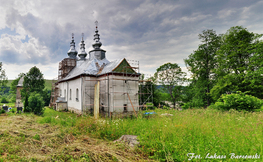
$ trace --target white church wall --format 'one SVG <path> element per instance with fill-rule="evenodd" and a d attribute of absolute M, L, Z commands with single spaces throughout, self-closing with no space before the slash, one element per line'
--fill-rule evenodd
<path fill-rule="evenodd" d="M 61 84 L 60 82 L 58 86 L 59 88 L 59 95 L 60 97 L 64 97 L 65 99 L 66 102 L 67 100 L 66 95 L 67 94 L 63 92 L 67 91 L 67 86 L 66 82 L 61 82 Z"/>
<path fill-rule="evenodd" d="M 139 111 L 138 94 L 138 77 L 127 77 L 115 75 L 106 75 L 98 78 L 89 76 L 84 77 L 60 83 L 59 82 L 59 86 L 61 93 L 61 97 L 64 97 L 67 102 L 68 110 L 77 113 L 93 113 L 94 103 L 94 87 L 99 80 L 100 84 L 100 113 L 107 115 L 109 111 L 114 114 L 125 113 L 133 113 L 133 106 L 135 111 Z M 78 96 L 77 93 L 77 88 L 78 90 Z M 129 96 L 131 100 L 130 103 Z M 132 108 L 131 101 L 133 105 Z"/>
<path fill-rule="evenodd" d="M 82 108 L 81 104 L 82 106 L 81 89 L 81 82 L 82 78 L 78 78 L 73 80 L 68 81 L 68 110 L 70 111 L 74 111 L 74 112 L 79 114 L 82 113 L 81 108 Z"/>

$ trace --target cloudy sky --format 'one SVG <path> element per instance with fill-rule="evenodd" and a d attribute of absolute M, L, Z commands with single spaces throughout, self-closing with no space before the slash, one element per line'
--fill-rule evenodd
<path fill-rule="evenodd" d="M 103 49 L 107 51 L 106 56 L 109 61 L 124 57 L 130 60 L 139 60 L 140 72 L 147 74 L 153 74 L 159 66 L 168 62 L 177 63 L 185 70 L 185 65 L 183 60 L 197 48 L 200 43 L 197 36 L 204 30 L 209 29 L 213 29 L 219 34 L 225 33 L 232 26 L 242 26 L 255 33 L 263 33 L 263 19 L 262 15 L 263 1 L 257 0 L 99 0 L 101 1 L 90 0 L 0 0 L 0 62 L 2 62 L 8 78 L 13 79 L 17 77 L 19 73 L 28 72 L 31 67 L 36 66 L 41 70 L 47 80 L 57 77 L 58 71 L 58 62 L 65 58 L 70 47 L 71 33 L 75 33 L 75 39 L 78 51 L 81 38 L 81 33 L 84 33 L 84 38 L 87 52 L 92 49 L 93 38 L 95 27 L 94 23 L 97 19 L 99 23 L 98 27 Z"/>

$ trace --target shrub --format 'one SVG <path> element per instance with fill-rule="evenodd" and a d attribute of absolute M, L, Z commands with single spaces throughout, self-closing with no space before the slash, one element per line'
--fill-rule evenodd
<path fill-rule="evenodd" d="M 171 108 L 168 106 L 163 106 L 163 109 L 169 110 Z"/>
<path fill-rule="evenodd" d="M 13 113 L 15 113 L 15 109 L 12 108 L 11 111 Z"/>
<path fill-rule="evenodd" d="M 1 99 L 1 103 L 9 103 L 7 99 L 4 97 Z"/>
<path fill-rule="evenodd" d="M 254 111 L 258 109 L 260 109 L 263 104 L 263 101 L 253 96 L 249 95 L 246 94 L 239 91 L 237 93 L 231 94 L 224 94 L 218 99 L 216 103 L 210 106 L 210 108 L 214 108 L 218 109 L 225 110 L 235 109 L 239 111 L 243 110 L 250 111 Z"/>
<path fill-rule="evenodd" d="M 16 102 L 16 96 L 12 96 L 11 100 L 10 101 L 14 103 Z"/>
<path fill-rule="evenodd" d="M 155 108 L 153 103 L 146 103 L 146 105 L 147 109 L 154 110 Z"/>
<path fill-rule="evenodd" d="M 28 99 L 28 106 L 33 113 L 34 111 L 34 114 L 38 115 L 42 115 L 44 112 L 44 103 L 43 99 L 41 95 L 37 93 L 31 93 L 31 94 Z"/>
<path fill-rule="evenodd" d="M 0 114 L 2 114 L 6 112 L 4 111 L 6 110 L 2 109 L 0 110 Z"/>
<path fill-rule="evenodd" d="M 28 103 L 28 95 L 25 96 L 24 105 L 24 109 L 25 107 L 24 112 L 29 112 L 33 111 L 29 108 Z"/>

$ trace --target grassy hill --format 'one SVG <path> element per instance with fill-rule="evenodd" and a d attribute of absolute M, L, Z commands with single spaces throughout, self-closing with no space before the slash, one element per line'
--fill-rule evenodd
<path fill-rule="evenodd" d="M 45 88 L 48 88 L 46 89 L 51 90 L 52 86 L 52 80 L 45 79 Z M 8 80 L 7 86 L 10 87 L 11 84 L 13 80 Z"/>
<path fill-rule="evenodd" d="M 11 84 L 13 80 L 8 80 L 7 86 L 10 87 Z"/>
<path fill-rule="evenodd" d="M 48 88 L 46 89 L 51 90 L 52 86 L 52 80 L 49 80 L 45 79 L 45 88 Z"/>

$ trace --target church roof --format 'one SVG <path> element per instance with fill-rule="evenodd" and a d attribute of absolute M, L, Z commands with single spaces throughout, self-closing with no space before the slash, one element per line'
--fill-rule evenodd
<path fill-rule="evenodd" d="M 85 46 L 84 41 L 82 36 L 81 46 L 81 50 L 80 50 L 85 56 L 81 57 L 78 61 L 77 59 L 77 64 L 68 74 L 68 75 L 61 80 L 59 81 L 64 81 L 77 77 L 81 75 L 90 75 L 97 76 L 109 73 L 125 73 L 136 74 L 136 73 L 131 67 L 125 58 L 116 60 L 111 62 L 106 59 L 105 54 L 106 51 L 100 48 L 102 44 L 99 37 L 97 26 L 96 27 L 94 38 L 95 44 L 94 42 L 93 47 L 94 49 L 89 52 L 89 57 L 88 59 L 84 58 L 86 57 Z M 71 48 L 75 47 L 74 41 L 73 39 L 71 44 Z M 74 50 L 72 53 L 75 52 Z"/>
<path fill-rule="evenodd" d="M 124 69 L 128 66 L 130 66 L 126 60 L 125 58 L 116 60 L 111 62 L 109 62 L 106 58 L 102 60 L 99 60 L 95 58 L 91 60 L 85 60 L 71 70 L 67 76 L 60 81 L 65 81 L 76 77 L 82 75 L 88 75 L 99 76 L 104 74 L 113 73 L 136 73 L 135 71 L 129 68 L 128 67 L 128 72 L 127 70 L 123 70 Z M 122 69 L 122 70 L 118 70 L 118 69 Z M 125 67 L 123 66 L 124 64 L 125 66 Z"/>
<path fill-rule="evenodd" d="M 18 82 L 17 87 L 23 87 L 24 76 L 22 76 Z"/>

